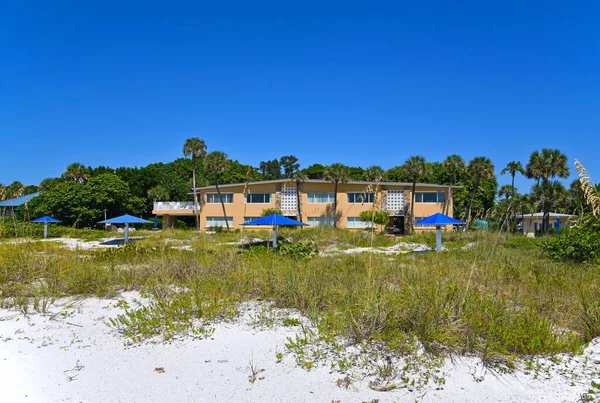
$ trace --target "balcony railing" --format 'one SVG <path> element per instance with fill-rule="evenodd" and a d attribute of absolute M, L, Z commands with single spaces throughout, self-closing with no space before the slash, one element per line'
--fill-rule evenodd
<path fill-rule="evenodd" d="M 154 202 L 154 210 L 194 210 L 194 202 Z"/>

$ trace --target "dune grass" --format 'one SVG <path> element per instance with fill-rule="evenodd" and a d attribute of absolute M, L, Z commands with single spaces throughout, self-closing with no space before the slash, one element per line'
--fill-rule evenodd
<path fill-rule="evenodd" d="M 161 334 L 167 336 L 186 330 L 198 331 L 205 322 L 233 316 L 239 302 L 258 299 L 272 301 L 276 306 L 297 309 L 310 318 L 326 337 L 342 336 L 361 343 L 379 342 L 399 353 L 411 350 L 415 339 L 429 352 L 436 355 L 450 353 L 476 354 L 488 361 L 511 365 L 517 357 L 564 352 L 578 352 L 585 343 L 600 335 L 600 271 L 598 266 L 556 262 L 546 257 L 536 243 L 521 237 L 482 232 L 448 234 L 444 237 L 451 246 L 448 252 L 398 255 L 343 254 L 302 259 L 268 253 L 245 251 L 230 242 L 240 239 L 240 234 L 205 234 L 172 231 L 150 234 L 148 238 L 123 247 L 94 251 L 70 251 L 55 243 L 31 241 L 25 244 L 0 243 L 0 306 L 43 312 L 50 301 L 63 296 L 113 296 L 127 290 L 140 290 L 154 302 L 142 311 L 132 308 L 116 325 L 126 328 L 130 336 L 138 338 Z M 314 239 L 319 249 L 334 243 L 369 247 L 371 240 L 369 233 L 327 229 L 283 232 L 295 240 Z M 431 242 L 431 234 L 398 239 L 403 242 Z M 388 246 L 397 241 L 378 235 L 372 242 L 377 246 Z M 173 242 L 184 242 L 192 251 L 171 248 Z M 461 249 L 468 243 L 472 243 L 471 249 Z M 245 235 L 269 235 L 265 232 Z"/>

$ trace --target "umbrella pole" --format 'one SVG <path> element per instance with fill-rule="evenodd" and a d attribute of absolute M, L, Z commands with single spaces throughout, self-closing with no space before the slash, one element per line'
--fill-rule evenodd
<path fill-rule="evenodd" d="M 277 243 L 277 226 L 274 226 L 273 229 L 273 238 L 272 240 L 273 248 L 275 248 Z"/>
<path fill-rule="evenodd" d="M 440 252 L 442 247 L 442 234 L 441 227 L 440 225 L 436 225 L 436 252 Z"/>
<path fill-rule="evenodd" d="M 127 223 L 125 224 L 124 239 L 124 243 L 126 243 L 128 242 L 129 234 L 129 224 Z"/>
<path fill-rule="evenodd" d="M 47 238 L 48 228 L 48 223 L 45 223 L 44 226 L 44 233 L 43 238 L 45 239 Z"/>

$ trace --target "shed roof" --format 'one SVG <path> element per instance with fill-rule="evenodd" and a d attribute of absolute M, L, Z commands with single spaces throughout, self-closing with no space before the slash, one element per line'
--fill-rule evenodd
<path fill-rule="evenodd" d="M 37 193 L 33 193 L 19 197 L 2 201 L 0 201 L 0 207 L 15 207 L 20 206 L 28 202 L 33 198 L 39 196 L 40 192 L 35 192 Z"/>
<path fill-rule="evenodd" d="M 549 217 L 552 218 L 569 218 L 574 217 L 576 216 L 571 214 L 555 213 L 549 213 Z M 543 211 L 538 213 L 531 214 L 517 215 L 517 218 L 528 218 L 533 216 L 533 218 L 542 218 L 544 215 Z"/>

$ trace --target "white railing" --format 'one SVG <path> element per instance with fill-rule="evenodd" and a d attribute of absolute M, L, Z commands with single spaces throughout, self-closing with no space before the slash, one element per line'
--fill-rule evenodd
<path fill-rule="evenodd" d="M 154 210 L 194 210 L 194 202 L 154 202 Z"/>

